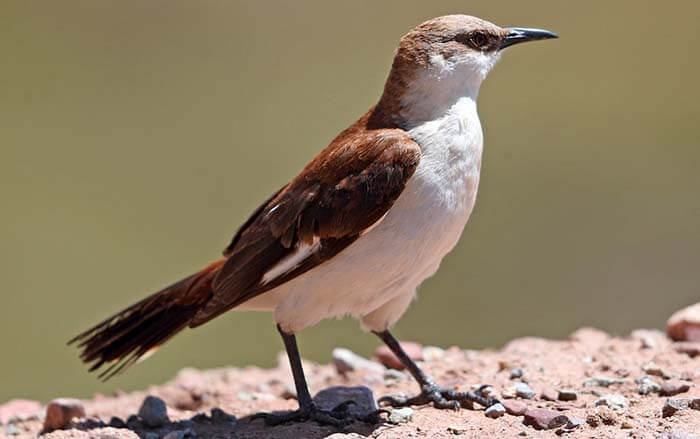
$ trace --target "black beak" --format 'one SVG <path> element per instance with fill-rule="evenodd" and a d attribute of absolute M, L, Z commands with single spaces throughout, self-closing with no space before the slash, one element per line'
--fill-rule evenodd
<path fill-rule="evenodd" d="M 525 42 L 548 39 L 558 38 L 558 35 L 547 30 L 511 27 L 505 27 L 509 32 L 505 38 L 501 42 L 499 50 L 502 50 L 513 45 Z"/>

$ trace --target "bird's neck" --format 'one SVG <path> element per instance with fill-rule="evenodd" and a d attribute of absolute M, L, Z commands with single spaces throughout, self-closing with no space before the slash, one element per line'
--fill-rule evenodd
<path fill-rule="evenodd" d="M 481 84 L 485 76 L 471 70 L 466 66 L 445 66 L 407 72 L 394 66 L 385 86 L 383 94 L 375 109 L 372 117 L 379 127 L 394 127 L 410 130 L 429 121 L 440 119 L 453 110 L 457 104 L 471 101 L 475 106 Z"/>

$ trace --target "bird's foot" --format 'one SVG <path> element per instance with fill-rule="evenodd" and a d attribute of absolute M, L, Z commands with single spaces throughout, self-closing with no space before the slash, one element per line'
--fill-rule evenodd
<path fill-rule="evenodd" d="M 347 401 L 337 406 L 331 410 L 323 410 L 313 405 L 296 410 L 291 412 L 279 414 L 265 413 L 259 413 L 252 416 L 251 421 L 258 419 L 263 419 L 266 424 L 270 426 L 274 426 L 282 424 L 313 421 L 321 425 L 327 425 L 342 428 L 351 424 L 357 421 L 369 424 L 376 424 L 382 421 L 380 415 L 387 412 L 381 409 L 362 415 L 351 413 L 349 407 L 356 403 L 353 401 Z"/>
<path fill-rule="evenodd" d="M 410 397 L 403 395 L 386 396 L 379 399 L 379 404 L 394 407 L 402 407 L 416 405 L 425 405 L 432 402 L 434 407 L 440 409 L 447 409 L 458 410 L 463 407 L 472 407 L 473 403 L 477 403 L 484 407 L 489 407 L 499 401 L 495 398 L 485 395 L 484 390 L 491 386 L 485 385 L 481 386 L 474 391 L 460 392 L 450 389 L 442 388 L 433 383 L 429 383 L 422 386 L 422 390 L 420 394 L 416 396 Z"/>

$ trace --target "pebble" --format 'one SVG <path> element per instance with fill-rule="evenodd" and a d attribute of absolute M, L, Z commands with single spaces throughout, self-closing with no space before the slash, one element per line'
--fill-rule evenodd
<path fill-rule="evenodd" d="M 44 430 L 49 431 L 63 428 L 69 425 L 73 418 L 85 418 L 85 410 L 81 401 L 77 399 L 67 398 L 59 398 L 51 401 L 48 405 L 46 411 L 46 416 L 44 422 Z"/>
<path fill-rule="evenodd" d="M 284 399 L 288 400 L 293 399 L 297 399 L 296 387 L 290 384 L 286 383 L 283 385 L 283 389 L 280 395 L 281 398 Z"/>
<path fill-rule="evenodd" d="M 185 429 L 187 430 L 177 430 L 170 432 L 163 437 L 163 439 L 178 439 L 193 438 L 197 436 L 196 432 L 194 430 L 190 429 Z"/>
<path fill-rule="evenodd" d="M 659 366 L 652 362 L 648 362 L 642 366 L 642 369 L 646 374 L 665 378 L 666 379 L 671 378 L 671 374 L 666 371 Z"/>
<path fill-rule="evenodd" d="M 382 364 L 388 368 L 399 370 L 403 370 L 405 367 L 396 355 L 386 345 L 382 345 L 375 350 L 374 355 L 379 361 Z M 423 361 L 424 359 L 422 345 L 414 342 L 410 342 L 402 341 L 401 345 L 408 357 L 415 361 Z"/>
<path fill-rule="evenodd" d="M 349 387 L 339 386 L 334 386 L 323 389 L 316 394 L 313 399 L 316 404 L 320 409 L 327 410 L 331 410 L 343 403 L 350 401 L 355 402 L 347 407 L 349 413 L 357 415 L 365 415 L 373 412 L 377 410 L 376 400 L 372 392 L 369 388 L 362 386 Z"/>
<path fill-rule="evenodd" d="M 659 439 L 700 439 L 700 436 L 698 436 L 690 434 L 683 432 L 665 432 L 656 438 Z"/>
<path fill-rule="evenodd" d="M 672 416 L 679 411 L 685 410 L 689 409 L 700 410 L 700 398 L 691 399 L 689 398 L 667 398 L 662 409 L 662 417 L 666 418 Z"/>
<path fill-rule="evenodd" d="M 332 361 L 338 373 L 343 374 L 353 371 L 364 370 L 382 374 L 385 369 L 382 365 L 358 355 L 348 349 L 342 348 L 335 348 L 332 352 Z"/>
<path fill-rule="evenodd" d="M 115 416 L 112 416 L 108 424 L 110 426 L 116 428 L 124 428 L 126 427 L 126 423 L 120 418 Z"/>
<path fill-rule="evenodd" d="M 528 409 L 527 404 L 516 400 L 505 400 L 501 403 L 505 408 L 508 414 L 515 416 L 521 416 L 525 414 Z"/>
<path fill-rule="evenodd" d="M 558 392 L 558 400 L 563 401 L 573 401 L 577 399 L 577 392 L 573 390 L 569 389 L 560 389 Z"/>
<path fill-rule="evenodd" d="M 8 436 L 15 436 L 20 434 L 21 432 L 19 428 L 14 424 L 10 424 L 5 427 L 5 434 Z"/>
<path fill-rule="evenodd" d="M 654 381 L 650 376 L 645 375 L 637 378 L 635 381 L 638 385 L 637 392 L 642 395 L 647 395 L 651 393 L 659 393 L 661 390 L 661 385 Z"/>
<path fill-rule="evenodd" d="M 623 395 L 619 394 L 607 394 L 595 400 L 594 405 L 597 406 L 605 406 L 619 413 L 623 412 L 629 408 L 629 401 Z"/>
<path fill-rule="evenodd" d="M 574 429 L 579 427 L 583 425 L 584 424 L 584 420 L 580 418 L 569 416 L 568 418 L 569 420 L 566 427 L 568 429 Z"/>
<path fill-rule="evenodd" d="M 515 392 L 516 396 L 526 399 L 530 399 L 534 398 L 535 394 L 534 390 L 524 383 L 517 383 L 515 386 Z"/>
<path fill-rule="evenodd" d="M 404 408 L 392 409 L 390 412 L 388 419 L 390 423 L 395 424 L 402 424 L 410 422 L 412 420 L 413 410 L 409 407 L 402 407 Z"/>
<path fill-rule="evenodd" d="M 445 350 L 439 347 L 433 346 L 427 346 L 423 348 L 423 357 L 425 362 L 437 361 L 443 358 L 445 354 Z"/>
<path fill-rule="evenodd" d="M 465 434 L 468 430 L 468 428 L 459 426 L 450 426 L 446 428 L 448 432 L 454 435 L 461 435 Z"/>
<path fill-rule="evenodd" d="M 530 425 L 537 429 L 547 430 L 552 429 L 559 428 L 568 424 L 569 420 L 567 416 L 551 410 L 543 409 L 530 409 L 524 415 L 524 419 L 523 423 L 526 425 Z"/>
<path fill-rule="evenodd" d="M 502 417 L 506 412 L 506 408 L 501 404 L 497 403 L 487 408 L 484 413 L 487 417 L 494 419 Z"/>
<path fill-rule="evenodd" d="M 402 372 L 395 369 L 386 369 L 383 374 L 384 381 L 388 384 L 392 384 L 398 382 L 407 380 L 408 376 Z"/>
<path fill-rule="evenodd" d="M 515 379 L 519 379 L 523 377 L 524 373 L 522 368 L 514 368 L 510 370 L 510 378 L 511 380 Z"/>
<path fill-rule="evenodd" d="M 608 387 L 615 384 L 621 384 L 625 382 L 625 380 L 621 379 L 603 376 L 597 376 L 586 379 L 583 383 L 583 387 Z"/>
<path fill-rule="evenodd" d="M 152 428 L 157 428 L 162 426 L 168 421 L 167 408 L 165 402 L 161 399 L 155 396 L 149 395 L 144 400 L 138 412 L 139 417 L 141 418 L 146 426 Z"/>
<path fill-rule="evenodd" d="M 6 424 L 13 420 L 25 420 L 41 412 L 41 405 L 38 401 L 22 399 L 14 399 L 0 405 L 0 424 Z"/>
<path fill-rule="evenodd" d="M 558 398 L 558 392 L 553 389 L 549 388 L 543 390 L 540 396 L 543 400 L 548 401 L 556 401 Z"/>
<path fill-rule="evenodd" d="M 234 415 L 227 413 L 223 410 L 219 408 L 213 408 L 211 411 L 210 418 L 215 422 L 222 422 L 235 423 L 238 421 Z"/>
<path fill-rule="evenodd" d="M 158 433 L 154 432 L 148 432 L 144 435 L 144 439 L 160 439 L 160 435 Z"/>
<path fill-rule="evenodd" d="M 700 342 L 677 342 L 673 344 L 673 347 L 677 352 L 685 354 L 692 358 L 694 358 L 700 354 Z"/>
<path fill-rule="evenodd" d="M 696 304 L 689 306 L 678 311 L 671 316 L 667 322 L 667 333 L 669 337 L 675 341 L 700 341 L 700 303 L 696 303 Z"/>
<path fill-rule="evenodd" d="M 673 396 L 678 394 L 687 392 L 690 388 L 689 383 L 684 381 L 672 379 L 665 381 L 661 384 L 660 395 L 663 396 Z"/>

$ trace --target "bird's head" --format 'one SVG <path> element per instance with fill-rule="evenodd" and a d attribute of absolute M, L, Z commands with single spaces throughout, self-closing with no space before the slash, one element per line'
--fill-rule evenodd
<path fill-rule="evenodd" d="M 421 24 L 402 37 L 396 53 L 385 91 L 385 97 L 395 100 L 400 107 L 419 113 L 431 109 L 424 107 L 447 105 L 454 99 L 463 96 L 470 96 L 475 99 L 481 84 L 488 74 L 498 61 L 503 50 L 513 45 L 529 41 L 557 38 L 556 34 L 545 30 L 508 27 L 500 27 L 487 21 L 467 15 L 448 15 L 429 20 Z"/>

